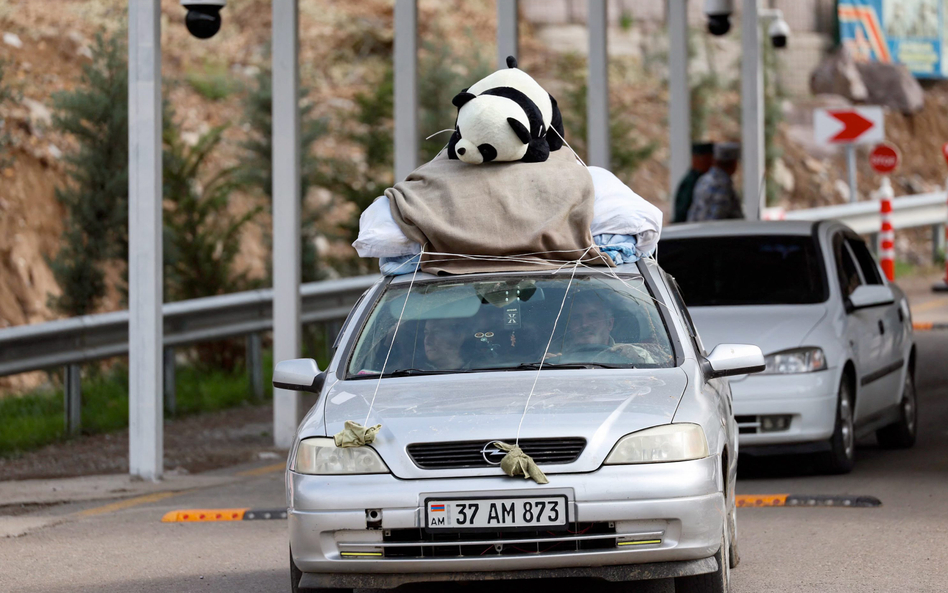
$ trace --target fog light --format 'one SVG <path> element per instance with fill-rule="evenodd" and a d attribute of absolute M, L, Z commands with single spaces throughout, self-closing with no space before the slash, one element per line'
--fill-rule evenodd
<path fill-rule="evenodd" d="M 772 415 L 768 416 L 760 416 L 760 432 L 776 432 L 788 430 L 790 426 L 791 419 L 791 415 Z"/>

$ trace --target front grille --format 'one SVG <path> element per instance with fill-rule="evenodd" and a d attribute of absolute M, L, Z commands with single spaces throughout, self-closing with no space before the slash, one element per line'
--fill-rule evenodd
<path fill-rule="evenodd" d="M 493 441 L 480 440 L 478 441 L 422 443 L 408 444 L 407 451 L 415 465 L 423 469 L 448 469 L 486 467 L 497 466 L 486 461 L 481 452 L 485 445 Z M 586 440 L 580 437 L 521 439 L 519 444 L 522 450 L 539 465 L 566 464 L 574 462 L 585 448 Z M 516 439 L 508 439 L 502 442 L 513 444 Z"/>
<path fill-rule="evenodd" d="M 440 533 L 427 531 L 423 529 L 400 529 L 384 530 L 382 542 L 368 543 L 338 542 L 341 555 L 346 558 L 358 558 L 370 555 L 387 559 L 399 559 L 513 556 L 522 555 L 579 553 L 628 547 L 636 548 L 661 546 L 665 530 L 633 533 L 616 533 L 615 524 L 607 522 L 576 522 L 566 531 L 531 530 L 519 531 Z"/>

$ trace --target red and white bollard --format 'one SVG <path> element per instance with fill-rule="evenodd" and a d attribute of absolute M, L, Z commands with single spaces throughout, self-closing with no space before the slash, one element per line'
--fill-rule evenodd
<path fill-rule="evenodd" d="M 894 230 L 892 224 L 892 201 L 894 194 L 889 178 L 883 176 L 881 186 L 877 194 L 880 200 L 881 228 L 879 237 L 880 245 L 880 266 L 890 282 L 895 280 L 895 271 Z"/>

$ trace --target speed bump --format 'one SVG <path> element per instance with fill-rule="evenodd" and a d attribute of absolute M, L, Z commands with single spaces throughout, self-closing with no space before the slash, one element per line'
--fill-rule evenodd
<path fill-rule="evenodd" d="M 802 495 L 780 494 L 752 495 L 736 495 L 736 506 L 740 508 L 763 507 L 839 507 L 850 508 L 854 507 L 865 508 L 882 506 L 882 502 L 877 498 L 870 496 L 842 495 Z"/>
<path fill-rule="evenodd" d="M 288 512 L 284 509 L 263 509 L 232 508 L 228 509 L 189 509 L 169 511 L 162 518 L 162 522 L 219 522 L 224 521 L 275 520 L 286 519 Z"/>

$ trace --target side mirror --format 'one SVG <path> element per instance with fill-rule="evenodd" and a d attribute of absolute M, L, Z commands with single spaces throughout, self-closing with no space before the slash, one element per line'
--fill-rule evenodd
<path fill-rule="evenodd" d="M 859 285 L 848 298 L 846 302 L 847 314 L 860 309 L 886 305 L 894 303 L 895 299 L 891 287 L 886 285 Z"/>
<path fill-rule="evenodd" d="M 284 389 L 298 391 L 309 391 L 317 394 L 321 392 L 325 379 L 325 373 L 320 371 L 315 360 L 311 359 L 292 359 L 277 363 L 273 375 L 272 383 L 274 387 Z"/>
<path fill-rule="evenodd" d="M 707 372 L 709 378 L 714 378 L 759 372 L 765 370 L 765 361 L 761 349 L 755 345 L 729 344 L 720 344 L 713 349 L 706 359 L 707 363 L 710 368 Z"/>

